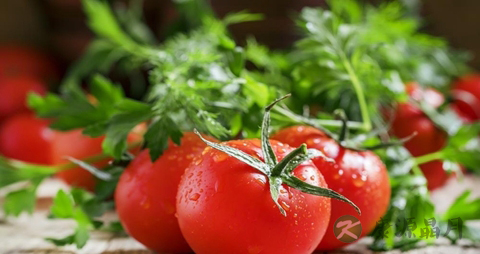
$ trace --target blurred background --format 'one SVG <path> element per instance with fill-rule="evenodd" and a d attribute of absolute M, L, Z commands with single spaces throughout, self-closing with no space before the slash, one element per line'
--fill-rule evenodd
<path fill-rule="evenodd" d="M 81 55 L 93 36 L 86 24 L 80 0 L 2 0 L 0 4 L 0 45 L 23 45 L 35 47 L 50 54 L 64 71 L 66 67 Z M 480 0 L 404 0 L 416 14 L 423 16 L 425 21 L 424 28 L 428 33 L 447 38 L 453 47 L 464 49 L 472 52 L 471 66 L 480 69 L 480 30 L 478 26 L 480 22 Z M 324 0 L 211 0 L 214 10 L 220 17 L 230 12 L 247 9 L 253 12 L 264 13 L 267 18 L 263 21 L 246 23 L 233 26 L 231 31 L 236 39 L 243 39 L 248 35 L 254 35 L 258 41 L 273 48 L 288 48 L 296 38 L 296 30 L 291 17 L 304 6 L 325 6 Z M 167 0 L 143 0 L 143 7 L 145 14 L 145 20 L 155 33 L 156 37 L 160 40 L 168 33 L 168 28 L 177 17 L 172 2 Z M 125 0 L 116 0 L 111 2 L 120 7 L 133 2 Z M 385 2 L 380 0 L 370 0 L 371 3 L 378 4 Z"/>

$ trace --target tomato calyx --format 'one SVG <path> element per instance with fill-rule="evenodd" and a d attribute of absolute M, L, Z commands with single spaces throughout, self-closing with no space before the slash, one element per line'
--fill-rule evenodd
<path fill-rule="evenodd" d="M 286 216 L 286 212 L 279 203 L 280 187 L 284 184 L 293 188 L 309 194 L 337 199 L 347 203 L 354 207 L 359 214 L 361 213 L 359 208 L 351 201 L 342 195 L 332 190 L 308 184 L 293 175 L 294 169 L 304 162 L 317 157 L 322 157 L 326 160 L 332 160 L 318 150 L 314 149 L 307 149 L 307 145 L 303 144 L 284 157 L 279 163 L 277 159 L 269 140 L 270 114 L 270 110 L 280 101 L 290 96 L 290 94 L 276 100 L 266 107 L 262 124 L 261 139 L 261 147 L 264 158 L 264 162 L 259 159 L 248 154 L 238 149 L 209 141 L 203 138 L 197 130 L 193 130 L 208 146 L 220 151 L 245 163 L 261 172 L 269 178 L 270 192 L 272 199 L 280 211 L 282 215 Z"/>

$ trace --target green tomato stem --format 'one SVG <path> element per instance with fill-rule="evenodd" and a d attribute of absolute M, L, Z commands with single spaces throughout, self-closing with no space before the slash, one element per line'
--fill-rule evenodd
<path fill-rule="evenodd" d="M 302 124 L 306 124 L 324 130 L 320 127 L 331 127 L 340 128 L 343 126 L 343 122 L 339 120 L 312 119 L 295 114 L 281 107 L 277 107 L 273 109 L 284 116 L 288 117 L 293 123 Z M 349 129 L 363 129 L 363 123 L 354 121 L 348 121 Z M 272 114 L 272 117 L 281 120 L 279 116 L 275 114 Z"/>
<path fill-rule="evenodd" d="M 442 156 L 442 151 L 439 151 L 432 153 L 418 157 L 414 158 L 416 165 L 420 165 L 434 160 L 440 159 Z"/>

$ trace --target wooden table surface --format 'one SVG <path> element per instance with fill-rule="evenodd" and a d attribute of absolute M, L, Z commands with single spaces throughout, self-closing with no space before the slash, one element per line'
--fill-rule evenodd
<path fill-rule="evenodd" d="M 43 254 L 46 253 L 82 253 L 86 254 L 107 253 L 153 253 L 131 238 L 127 237 L 115 237 L 108 233 L 102 232 L 94 232 L 91 239 L 83 249 L 78 250 L 73 246 L 57 247 L 43 239 L 46 237 L 63 237 L 71 233 L 75 224 L 73 221 L 65 220 L 47 220 L 46 216 L 48 212 L 47 208 L 51 202 L 51 198 L 59 188 L 68 188 L 55 180 L 49 180 L 39 189 L 38 211 L 30 216 L 25 214 L 17 218 L 5 218 L 0 213 L 0 254 L 27 253 Z M 441 212 L 448 208 L 449 204 L 461 193 L 466 189 L 473 189 L 473 197 L 480 197 L 480 178 L 467 177 L 461 183 L 454 180 L 450 181 L 443 189 L 432 193 L 432 197 L 437 206 L 437 211 Z M 439 241 L 436 245 L 423 247 L 406 252 L 414 254 L 427 253 L 443 253 L 447 254 L 462 253 L 471 254 L 480 253 L 480 246 L 475 246 L 470 244 L 466 241 L 460 241 L 459 245 L 450 245 L 445 239 Z M 350 246 L 343 250 L 337 251 L 332 253 L 374 253 L 365 247 L 371 239 L 366 238 L 358 243 Z M 115 217 L 114 213 L 106 215 L 109 217 Z M 396 250 L 387 253 L 401 253 Z"/>

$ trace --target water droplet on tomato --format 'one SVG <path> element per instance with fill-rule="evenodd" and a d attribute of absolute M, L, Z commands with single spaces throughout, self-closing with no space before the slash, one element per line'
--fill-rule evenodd
<path fill-rule="evenodd" d="M 195 163 L 193 164 L 197 166 L 202 162 L 203 158 L 204 157 L 199 157 L 192 163 Z"/>
<path fill-rule="evenodd" d="M 337 180 L 344 174 L 344 171 L 341 169 L 339 169 L 333 176 L 334 179 Z"/>
<path fill-rule="evenodd" d="M 189 199 L 193 201 L 197 201 L 200 197 L 200 194 L 199 193 L 195 193 L 191 195 L 190 195 Z"/>
<path fill-rule="evenodd" d="M 291 191 L 288 191 L 288 198 L 291 199 L 293 198 L 293 195 Z"/>
<path fill-rule="evenodd" d="M 210 149 L 210 147 L 205 148 L 202 152 L 202 155 L 205 155 Z"/>
<path fill-rule="evenodd" d="M 289 211 L 290 207 L 290 206 L 283 201 L 282 202 L 281 200 L 280 205 L 285 211 Z"/>
<path fill-rule="evenodd" d="M 213 160 L 216 162 L 220 162 L 225 160 L 230 156 L 225 153 L 221 152 L 218 152 L 214 155 Z"/>
<path fill-rule="evenodd" d="M 367 181 L 367 176 L 365 175 L 361 175 L 361 177 L 359 177 L 355 174 L 353 174 L 352 177 L 353 184 L 357 187 L 362 187 L 365 183 L 366 179 Z"/>

